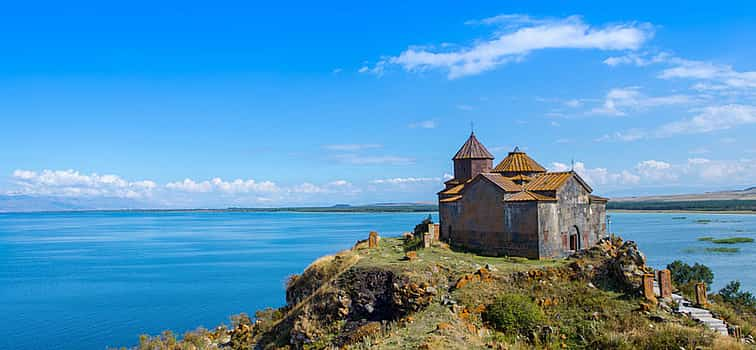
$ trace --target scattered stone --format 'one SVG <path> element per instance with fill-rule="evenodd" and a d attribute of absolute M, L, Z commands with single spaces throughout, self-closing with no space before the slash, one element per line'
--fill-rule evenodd
<path fill-rule="evenodd" d="M 482 304 L 479 304 L 473 311 L 480 314 L 484 312 L 485 312 L 486 308 L 487 308 L 486 305 Z"/>
<path fill-rule="evenodd" d="M 642 279 L 643 287 L 643 295 L 646 300 L 650 303 L 656 305 L 657 301 L 654 290 L 654 274 L 644 274 Z"/>
<path fill-rule="evenodd" d="M 660 294 L 659 292 L 661 298 L 666 299 L 671 298 L 672 291 L 671 274 L 670 270 L 666 269 L 658 271 L 659 281 L 659 288 Z"/>
<path fill-rule="evenodd" d="M 430 232 L 426 232 L 424 233 L 423 234 L 423 248 L 430 248 L 432 244 L 433 240 L 433 237 L 431 233 Z"/>
<path fill-rule="evenodd" d="M 428 225 L 428 229 L 431 236 L 431 240 L 434 241 L 439 241 L 440 229 L 440 224 L 435 223 L 437 224 L 432 224 Z"/>
<path fill-rule="evenodd" d="M 487 264 L 485 265 L 485 269 L 486 269 L 493 272 L 497 271 L 499 270 L 495 267 L 489 264 Z"/>
<path fill-rule="evenodd" d="M 470 323 L 466 323 L 467 331 L 473 334 L 477 334 L 478 331 L 476 326 L 474 324 Z"/>
<path fill-rule="evenodd" d="M 404 260 L 411 261 L 418 259 L 418 256 L 416 251 L 410 251 L 406 253 L 405 256 Z"/>
<path fill-rule="evenodd" d="M 380 239 L 377 232 L 373 231 L 371 231 L 369 235 L 368 244 L 368 248 L 378 248 L 379 239 Z"/>
<path fill-rule="evenodd" d="M 457 304 L 456 300 L 450 298 L 445 296 L 442 300 L 442 305 L 457 305 Z"/>
<path fill-rule="evenodd" d="M 697 305 L 702 306 L 704 306 L 708 304 L 707 302 L 706 285 L 705 283 L 701 282 L 700 283 L 696 283 L 695 288 L 696 301 Z"/>
<path fill-rule="evenodd" d="M 649 312 L 653 309 L 654 305 L 650 303 L 646 302 L 640 302 L 640 308 L 637 310 L 644 313 L 648 313 Z"/>
<path fill-rule="evenodd" d="M 449 330 L 453 328 L 453 325 L 449 323 L 445 322 L 443 322 L 438 324 L 436 329 L 440 331 L 447 330 Z"/>
<path fill-rule="evenodd" d="M 466 274 L 459 278 L 455 285 L 455 289 L 459 289 L 462 288 L 471 282 L 488 282 L 492 281 L 492 277 L 490 271 L 485 268 L 479 268 L 475 273 L 471 274 Z"/>
<path fill-rule="evenodd" d="M 733 326 L 728 327 L 728 333 L 736 339 L 740 340 L 742 338 L 742 334 L 741 329 L 740 327 L 736 325 L 731 325 Z"/>

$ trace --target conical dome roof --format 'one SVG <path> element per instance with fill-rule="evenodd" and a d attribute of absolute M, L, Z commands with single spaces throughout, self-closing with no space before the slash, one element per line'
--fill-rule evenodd
<path fill-rule="evenodd" d="M 491 172 L 504 173 L 537 173 L 546 172 L 546 169 L 538 163 L 516 147 L 513 151 L 509 153 L 507 157 L 502 160 Z"/>
<path fill-rule="evenodd" d="M 453 160 L 468 159 L 494 159 L 493 155 L 478 141 L 473 131 L 468 139 L 463 145 L 453 158 Z"/>

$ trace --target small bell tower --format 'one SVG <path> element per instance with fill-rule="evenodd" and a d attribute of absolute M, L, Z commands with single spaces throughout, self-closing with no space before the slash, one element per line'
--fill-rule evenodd
<path fill-rule="evenodd" d="M 452 159 L 454 164 L 454 179 L 460 183 L 468 180 L 483 172 L 489 172 L 492 168 L 493 155 L 478 141 L 474 133 L 472 131 L 468 139 Z"/>

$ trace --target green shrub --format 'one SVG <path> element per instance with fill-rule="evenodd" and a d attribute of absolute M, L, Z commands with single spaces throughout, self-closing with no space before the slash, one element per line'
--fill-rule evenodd
<path fill-rule="evenodd" d="M 715 238 L 710 236 L 706 236 L 704 237 L 700 237 L 699 236 L 698 241 L 711 241 Z"/>
<path fill-rule="evenodd" d="M 713 281 L 714 275 L 710 268 L 704 265 L 696 263 L 692 266 L 677 260 L 666 266 L 671 272 L 672 281 L 678 286 L 680 286 L 694 282 L 705 282 L 709 286 Z"/>
<path fill-rule="evenodd" d="M 519 294 L 502 294 L 496 298 L 492 304 L 487 307 L 486 311 L 482 315 L 484 320 L 498 330 L 510 335 L 515 335 L 517 334 L 526 335 L 537 327 L 545 318 L 542 311 L 529 297 Z"/>
<path fill-rule="evenodd" d="M 722 297 L 724 301 L 739 306 L 749 308 L 756 308 L 756 298 L 750 292 L 746 291 L 740 291 L 740 287 L 741 285 L 739 281 L 730 281 L 725 287 L 720 290 L 718 294 Z"/>

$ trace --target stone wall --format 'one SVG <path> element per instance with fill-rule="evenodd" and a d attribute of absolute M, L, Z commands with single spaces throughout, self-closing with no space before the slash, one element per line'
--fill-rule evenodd
<path fill-rule="evenodd" d="M 592 247 L 600 238 L 604 237 L 606 232 L 605 211 L 605 203 L 590 203 L 590 193 L 573 177 L 566 182 L 557 192 L 558 201 L 555 205 L 557 211 L 545 204 L 541 204 L 540 211 L 542 215 L 539 220 L 539 235 L 541 239 L 539 249 L 541 257 L 557 257 L 566 256 L 572 253 L 570 235 L 576 235 L 575 239 L 578 250 Z"/>
<path fill-rule="evenodd" d="M 559 209 L 557 202 L 538 202 L 538 234 L 540 239 L 539 246 L 539 257 L 554 257 L 563 255 L 562 235 L 560 229 L 558 217 Z"/>
<path fill-rule="evenodd" d="M 592 229 L 595 234 L 596 242 L 602 238 L 607 236 L 606 204 L 606 202 L 592 202 L 590 205 L 590 216 L 591 214 L 593 228 Z"/>
<path fill-rule="evenodd" d="M 481 173 L 490 171 L 492 168 L 492 159 L 462 159 L 458 160 L 454 160 L 454 175 L 456 180 L 465 181 L 470 179 Z"/>
<path fill-rule="evenodd" d="M 537 215 L 538 211 L 535 202 L 529 203 L 504 204 L 503 200 L 505 195 L 498 187 L 483 179 L 479 179 L 469 184 L 462 199 L 452 203 L 444 203 L 440 206 L 441 232 L 441 238 L 453 246 L 482 254 L 495 256 L 504 255 L 538 258 L 538 247 L 537 238 L 538 226 Z"/>

